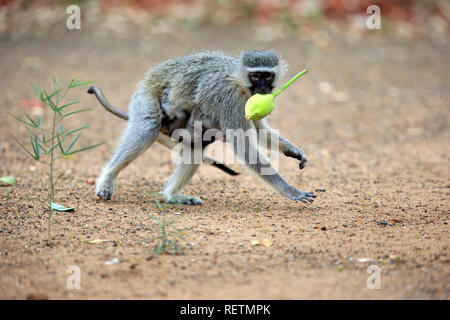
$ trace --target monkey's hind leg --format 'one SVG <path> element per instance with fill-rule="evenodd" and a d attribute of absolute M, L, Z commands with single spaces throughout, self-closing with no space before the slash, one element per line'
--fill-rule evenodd
<path fill-rule="evenodd" d="M 146 92 L 141 88 L 134 94 L 130 103 L 130 107 L 129 120 L 126 128 L 118 147 L 109 163 L 105 166 L 99 178 L 97 179 L 95 193 L 101 198 L 110 200 L 114 192 L 115 182 L 117 176 L 119 172 L 140 155 L 157 139 L 160 131 L 161 123 L 161 115 L 159 107 L 157 103 L 153 102 Z"/>
<path fill-rule="evenodd" d="M 196 197 L 185 195 L 179 193 L 183 188 L 187 184 L 198 169 L 201 164 L 190 163 L 188 164 L 184 163 L 180 163 L 171 177 L 168 182 L 162 193 L 168 203 L 178 204 L 199 205 L 203 203 L 203 201 Z"/>

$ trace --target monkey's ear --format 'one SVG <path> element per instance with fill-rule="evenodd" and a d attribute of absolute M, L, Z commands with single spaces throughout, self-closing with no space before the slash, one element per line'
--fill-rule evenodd
<path fill-rule="evenodd" d="M 280 79 L 284 78 L 283 77 L 286 73 L 288 69 L 288 64 L 281 58 L 279 58 L 279 62 L 278 69 L 275 76 L 273 83 L 273 86 L 277 86 L 279 83 Z"/>

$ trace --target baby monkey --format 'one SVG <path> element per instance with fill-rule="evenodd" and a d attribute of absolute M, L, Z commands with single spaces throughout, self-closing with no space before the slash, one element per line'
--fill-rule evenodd
<path fill-rule="evenodd" d="M 202 121 L 202 131 L 214 129 L 219 131 L 224 140 L 232 144 L 233 150 L 253 172 L 287 198 L 304 202 L 312 202 L 315 197 L 313 193 L 300 190 L 290 185 L 270 164 L 259 150 L 255 137 L 260 129 L 268 130 L 266 145 L 270 147 L 272 143 L 276 143 L 283 154 L 298 160 L 301 170 L 308 161 L 304 151 L 273 131 L 265 120 L 248 120 L 245 116 L 245 104 L 250 96 L 257 93 L 264 94 L 271 93 L 284 71 L 284 63 L 274 51 L 245 51 L 237 58 L 221 52 L 202 52 L 166 61 L 150 69 L 141 85 L 131 98 L 128 115 L 112 106 L 97 87 L 91 87 L 88 92 L 95 94 L 99 101 L 107 110 L 120 117 L 129 120 L 118 147 L 109 163 L 105 166 L 96 183 L 96 194 L 102 199 L 111 199 L 114 191 L 115 180 L 119 172 L 157 141 L 171 148 L 178 143 L 169 137 L 178 129 L 185 129 L 194 134 L 194 121 Z M 198 198 L 180 193 L 201 165 L 192 161 L 184 161 L 178 165 L 162 193 L 169 203 L 197 205 L 203 202 Z M 231 174 L 235 172 L 222 164 L 213 162 L 216 166 Z M 230 132 L 250 132 L 254 135 L 235 134 L 231 137 L 226 135 Z M 200 144 L 201 150 L 215 140 L 211 139 Z M 193 142 L 191 149 L 197 148 Z"/>

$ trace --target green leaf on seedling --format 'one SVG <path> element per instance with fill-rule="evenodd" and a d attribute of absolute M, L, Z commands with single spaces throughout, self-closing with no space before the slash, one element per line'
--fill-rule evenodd
<path fill-rule="evenodd" d="M 0 177 L 0 186 L 15 186 L 17 182 L 14 176 L 7 176 L 3 177 Z"/>
<path fill-rule="evenodd" d="M 71 212 L 75 210 L 74 208 L 69 208 L 59 204 L 52 202 L 51 203 L 51 209 L 56 211 L 63 212 Z"/>
<path fill-rule="evenodd" d="M 65 108 L 75 104 L 79 103 L 79 101 L 76 101 L 69 103 L 62 106 L 58 108 L 59 111 L 63 110 Z"/>
<path fill-rule="evenodd" d="M 62 115 L 63 117 L 67 117 L 71 115 L 77 114 L 83 112 L 85 112 L 93 110 L 92 108 L 85 108 L 87 109 L 82 109 L 78 110 Z"/>
<path fill-rule="evenodd" d="M 81 79 L 73 78 L 68 87 L 70 89 L 77 87 L 86 85 L 94 83 L 91 81 L 81 81 Z"/>
<path fill-rule="evenodd" d="M 80 133 L 73 141 L 66 151 L 65 150 L 64 154 L 68 154 L 75 144 L 78 139 L 79 139 L 82 134 Z"/>
<path fill-rule="evenodd" d="M 79 149 L 65 154 L 66 155 L 71 155 L 75 154 L 79 152 L 85 151 L 91 149 L 92 149 L 101 145 L 105 143 L 106 142 L 101 142 L 101 143 L 93 145 Z"/>
<path fill-rule="evenodd" d="M 57 147 L 58 145 L 62 154 L 65 154 L 65 152 L 62 146 L 62 142 L 66 139 L 65 138 L 61 141 L 59 137 L 59 133 L 57 133 L 57 138 L 58 142 Z M 53 151 L 56 146 L 52 148 L 51 151 Z"/>
<path fill-rule="evenodd" d="M 68 136 L 76 132 L 89 128 L 89 125 L 87 124 L 77 129 L 71 130 L 73 131 L 65 132 L 64 135 L 67 136 Z"/>
<path fill-rule="evenodd" d="M 41 92 L 38 90 L 37 89 L 32 82 L 31 85 L 33 89 L 37 95 L 41 100 L 43 102 L 44 100 L 43 99 L 42 92 Z"/>
<path fill-rule="evenodd" d="M 18 121 L 26 125 L 31 127 L 36 128 L 36 127 L 33 123 L 29 123 L 12 114 L 10 112 L 9 114 Z"/>
<path fill-rule="evenodd" d="M 46 93 L 45 89 L 43 90 L 46 97 L 45 97 L 44 101 L 50 100 L 52 97 L 56 95 L 60 92 L 61 92 L 61 89 L 59 89 L 55 91 L 49 95 Z"/>
<path fill-rule="evenodd" d="M 34 153 L 34 157 L 32 157 L 36 160 L 40 160 L 40 156 L 38 147 L 36 146 L 32 136 L 30 136 L 30 143 L 32 147 Z"/>
<path fill-rule="evenodd" d="M 39 128 L 39 124 L 34 121 L 29 115 L 25 114 L 25 115 L 31 123 L 33 127 L 38 128 Z M 39 120 L 38 121 L 39 123 Z"/>
<path fill-rule="evenodd" d="M 22 145 L 14 135 L 13 138 L 20 147 L 29 155 L 35 160 L 38 160 L 26 147 Z"/>

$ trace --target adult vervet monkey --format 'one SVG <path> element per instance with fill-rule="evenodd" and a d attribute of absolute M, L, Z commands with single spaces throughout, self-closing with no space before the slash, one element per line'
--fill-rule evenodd
<path fill-rule="evenodd" d="M 105 166 L 96 184 L 96 193 L 100 198 L 111 199 L 114 191 L 115 180 L 119 172 L 140 155 L 157 140 L 171 148 L 175 142 L 167 138 L 177 129 L 185 128 L 193 133 L 193 121 L 201 121 L 204 129 L 217 129 L 227 141 L 227 131 L 257 132 L 257 129 L 265 129 L 273 133 L 265 120 L 256 121 L 245 119 L 245 104 L 249 97 L 256 93 L 266 94 L 271 92 L 284 71 L 283 62 L 274 51 L 245 51 L 237 58 L 221 52 L 210 52 L 206 51 L 166 61 L 150 69 L 141 85 L 132 97 L 129 107 L 129 115 L 111 106 L 97 87 L 91 87 L 88 92 L 94 93 L 105 108 L 118 116 L 129 120 L 118 147 L 109 163 Z M 259 151 L 254 141 L 243 135 L 236 135 L 231 141 L 234 152 L 239 153 L 246 165 L 281 194 L 290 199 L 305 202 L 312 202 L 315 195 L 311 192 L 306 192 L 293 187 L 276 171 Z M 180 193 L 200 166 L 197 162 L 179 163 L 162 193 L 168 203 L 189 204 L 203 204 L 201 199 Z M 268 134 L 267 144 L 275 143 L 279 144 L 279 149 L 284 155 L 298 159 L 301 170 L 307 162 L 305 152 L 277 134 Z M 267 167 L 273 174 L 265 175 L 260 173 Z M 250 161 L 251 155 L 256 155 L 256 161 Z"/>

